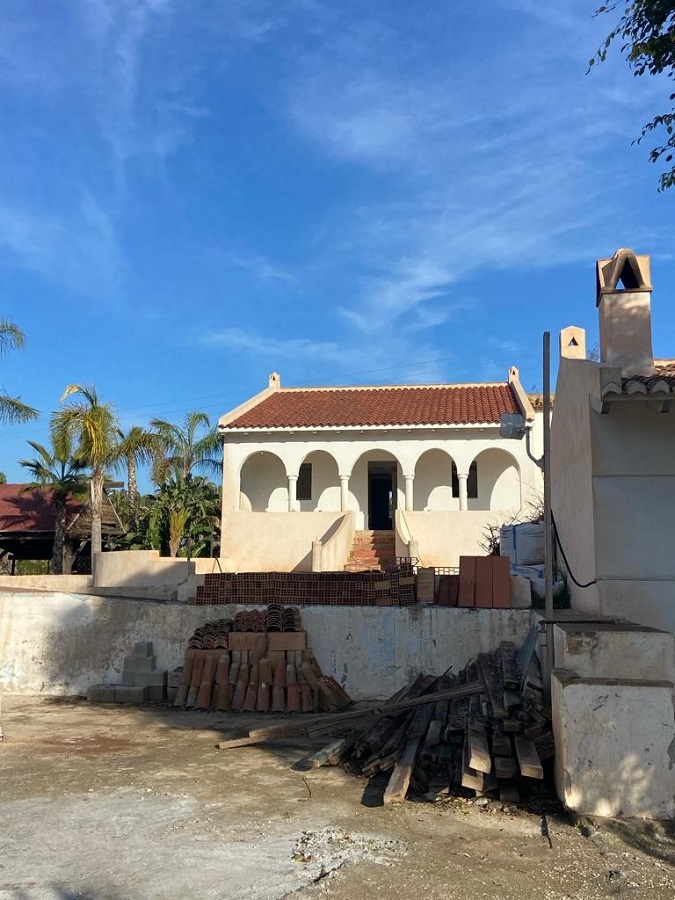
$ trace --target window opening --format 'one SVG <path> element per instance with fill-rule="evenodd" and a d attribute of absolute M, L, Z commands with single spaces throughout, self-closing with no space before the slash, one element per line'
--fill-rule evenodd
<path fill-rule="evenodd" d="M 477 466 L 477 462 L 473 461 L 470 466 L 467 482 L 467 493 L 468 499 L 478 499 L 478 489 Z M 454 498 L 459 498 L 459 482 L 456 464 L 452 462 L 452 494 Z"/>
<path fill-rule="evenodd" d="M 304 501 L 312 500 L 312 465 L 308 463 L 304 463 L 300 466 L 297 484 L 297 493 L 296 491 L 297 500 Z"/>

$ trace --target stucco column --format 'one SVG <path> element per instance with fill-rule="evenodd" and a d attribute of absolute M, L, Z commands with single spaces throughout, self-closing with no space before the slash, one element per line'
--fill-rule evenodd
<path fill-rule="evenodd" d="M 464 511 L 468 510 L 468 474 L 462 474 L 458 473 L 459 495 L 459 506 L 460 510 Z"/>
<path fill-rule="evenodd" d="M 288 475 L 288 506 L 289 512 L 296 511 L 297 509 L 297 485 L 298 475 Z"/>
<path fill-rule="evenodd" d="M 414 507 L 413 502 L 414 475 L 408 474 L 404 474 L 405 488 L 405 511 L 412 511 Z"/>
<path fill-rule="evenodd" d="M 238 466 L 238 462 L 233 457 L 232 448 L 225 442 L 223 448 L 222 498 L 222 509 L 223 513 L 235 511 L 239 510 L 240 500 L 240 476 Z"/>
<path fill-rule="evenodd" d="M 340 475 L 340 509 L 344 512 L 348 510 L 349 500 L 349 475 Z"/>

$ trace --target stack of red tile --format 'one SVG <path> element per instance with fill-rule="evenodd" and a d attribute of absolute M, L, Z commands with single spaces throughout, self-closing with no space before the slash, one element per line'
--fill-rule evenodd
<path fill-rule="evenodd" d="M 347 707 L 352 701 L 335 680 L 323 674 L 311 650 L 307 648 L 307 634 L 301 627 L 300 611 L 296 608 L 271 603 L 266 611 L 242 610 L 234 619 L 208 623 L 198 628 L 189 640 L 181 680 L 174 706 L 203 709 L 289 713 L 333 711 Z"/>

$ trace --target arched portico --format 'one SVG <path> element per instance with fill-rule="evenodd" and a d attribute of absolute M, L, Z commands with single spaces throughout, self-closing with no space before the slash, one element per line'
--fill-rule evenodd
<path fill-rule="evenodd" d="M 453 492 L 453 469 L 454 463 L 450 454 L 441 449 L 433 448 L 422 453 L 416 463 L 414 475 L 414 489 L 412 509 L 416 511 L 446 511 L 459 509 L 459 500 L 457 492 Z"/>
<path fill-rule="evenodd" d="M 522 505 L 521 476 L 519 462 L 507 451 L 500 448 L 489 448 L 478 454 L 475 459 L 476 490 L 474 496 L 469 495 L 467 507 L 471 510 L 496 510 L 519 509 Z"/>
<path fill-rule="evenodd" d="M 289 507 L 289 485 L 284 464 L 277 455 L 269 451 L 259 450 L 248 456 L 241 466 L 240 475 L 239 509 L 243 511 L 261 512 L 266 511 L 287 511 Z"/>
<path fill-rule="evenodd" d="M 376 530 L 391 530 L 394 526 L 395 509 L 404 506 L 403 475 L 400 463 L 394 453 L 381 449 L 370 449 L 361 455 L 353 465 L 349 478 L 349 507 L 357 512 L 357 527 Z"/>
<path fill-rule="evenodd" d="M 296 491 L 297 507 L 300 511 L 341 511 L 341 500 L 340 481 L 337 462 L 334 456 L 325 450 L 318 449 L 306 454 L 299 467 L 297 487 Z"/>

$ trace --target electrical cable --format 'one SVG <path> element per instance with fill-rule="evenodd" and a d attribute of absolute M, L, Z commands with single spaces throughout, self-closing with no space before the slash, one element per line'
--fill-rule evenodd
<path fill-rule="evenodd" d="M 575 576 L 572 571 L 563 547 L 559 535 L 553 512 L 551 510 L 551 515 L 554 535 L 556 544 L 559 549 L 566 567 L 567 572 L 575 585 L 582 589 L 587 588 L 597 583 L 597 578 L 584 584 L 580 583 Z"/>

